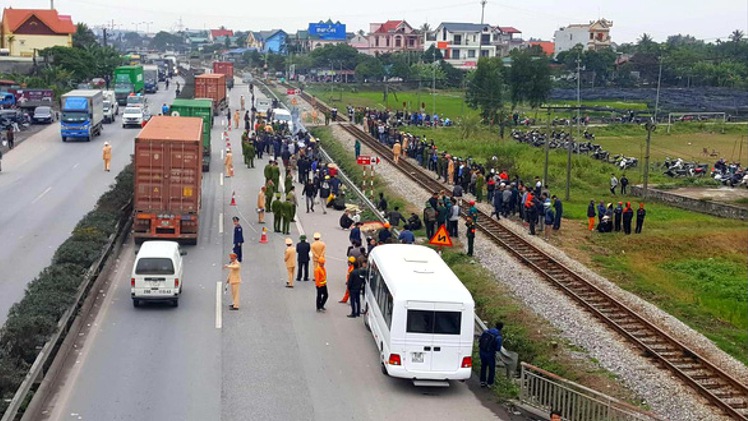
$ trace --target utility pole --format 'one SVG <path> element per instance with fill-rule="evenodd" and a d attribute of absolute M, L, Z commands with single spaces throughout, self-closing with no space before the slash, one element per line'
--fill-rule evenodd
<path fill-rule="evenodd" d="M 481 0 L 481 9 L 482 7 L 481 16 L 481 30 L 479 34 L 479 43 L 478 58 L 477 60 L 479 61 L 482 55 L 482 35 L 484 22 L 484 18 L 485 6 L 487 2 L 487 0 Z"/>
<path fill-rule="evenodd" d="M 577 134 L 576 141 L 579 142 L 581 134 L 580 131 L 580 121 L 581 117 L 580 113 L 581 109 L 581 59 L 579 54 L 576 61 L 577 63 L 577 120 L 576 118 Z M 567 154 L 567 158 L 565 200 L 570 201 L 571 168 L 572 154 L 572 142 L 569 142 Z"/>
<path fill-rule="evenodd" d="M 656 129 L 656 124 L 650 119 L 645 125 L 647 132 L 646 148 L 645 157 L 644 177 L 643 182 L 643 197 L 647 199 L 648 189 L 648 180 L 650 165 L 650 154 L 651 136 L 652 132 Z"/>
<path fill-rule="evenodd" d="M 54 10 L 54 0 L 50 0 L 50 9 Z"/>
<path fill-rule="evenodd" d="M 661 81 L 663 64 L 662 61 L 662 55 L 660 55 L 659 60 L 659 70 L 657 87 L 656 94 L 656 98 L 654 116 L 654 122 L 657 123 L 657 118 L 659 103 L 660 92 L 661 86 Z"/>
<path fill-rule="evenodd" d="M 107 30 L 106 28 L 102 28 L 103 38 L 103 46 L 106 47 L 107 47 Z"/>
<path fill-rule="evenodd" d="M 545 187 L 547 184 L 548 177 L 549 157 L 549 148 L 550 150 L 549 144 L 551 140 L 551 108 L 552 107 L 548 106 L 547 111 L 547 135 L 544 144 L 545 159 L 544 163 L 543 184 Z"/>
<path fill-rule="evenodd" d="M 436 72 L 435 53 L 436 49 L 432 49 L 432 65 L 433 69 L 432 88 L 432 119 L 434 114 L 436 114 L 435 107 L 435 82 Z M 435 124 L 432 124 L 432 128 L 435 128 Z"/>

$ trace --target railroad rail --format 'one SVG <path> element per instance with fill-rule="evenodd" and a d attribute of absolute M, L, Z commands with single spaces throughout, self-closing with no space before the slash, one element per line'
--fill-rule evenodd
<path fill-rule="evenodd" d="M 621 302 L 528 241 L 487 214 L 479 210 L 477 226 L 491 241 L 500 246 L 575 301 L 598 319 L 617 332 L 655 361 L 668 370 L 733 419 L 748 421 L 748 387 L 655 325 Z M 351 124 L 340 124 L 342 128 L 429 192 L 437 192 L 448 188 L 418 166 L 403 158 L 395 165 L 391 150 L 358 127 Z M 301 91 L 300 97 L 323 112 L 332 111 L 327 105 Z M 347 117 L 338 112 L 336 121 L 347 122 Z M 462 203 L 463 214 L 467 212 L 468 204 Z"/>

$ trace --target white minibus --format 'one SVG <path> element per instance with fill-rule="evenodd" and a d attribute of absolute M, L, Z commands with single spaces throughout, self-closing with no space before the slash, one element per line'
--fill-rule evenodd
<path fill-rule="evenodd" d="M 134 307 L 139 307 L 142 301 L 167 301 L 176 307 L 182 291 L 183 267 L 182 255 L 187 254 L 180 249 L 178 242 L 172 241 L 144 241 L 141 246 L 134 261 L 131 278 L 131 296 Z"/>
<path fill-rule="evenodd" d="M 411 379 L 416 385 L 432 386 L 445 386 L 447 380 L 466 380 L 471 374 L 474 333 L 474 301 L 469 291 L 434 250 L 425 246 L 397 244 L 387 244 L 375 247 L 369 257 L 369 274 L 365 289 L 364 322 L 371 331 L 378 348 L 383 372 L 394 377 Z"/>

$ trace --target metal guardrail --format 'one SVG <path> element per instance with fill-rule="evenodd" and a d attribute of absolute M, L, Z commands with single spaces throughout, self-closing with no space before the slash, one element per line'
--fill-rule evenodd
<path fill-rule="evenodd" d="M 126 232 L 130 221 L 132 202 L 130 202 L 122 208 L 123 215 L 115 227 L 115 233 L 111 234 L 108 242 L 102 251 L 100 258 L 90 266 L 84 275 L 84 279 L 79 287 L 75 300 L 62 316 L 58 322 L 56 331 L 42 348 L 21 384 L 16 391 L 0 421 L 11 421 L 16 420 L 23 406 L 27 402 L 27 398 L 32 389 L 45 375 L 45 371 L 53 361 L 57 354 L 59 349 L 76 317 L 78 311 L 88 295 L 89 290 L 96 280 L 119 238 Z M 46 398 L 45 393 L 35 393 L 28 404 L 29 408 Z M 23 420 L 27 418 L 24 413 Z"/>
<path fill-rule="evenodd" d="M 520 387 L 520 402 L 548 413 L 552 410 L 559 411 L 564 419 L 578 421 L 596 421 L 600 420 L 613 421 L 654 420 L 665 420 L 656 415 L 610 397 L 558 376 L 554 374 L 523 362 L 521 366 Z"/>

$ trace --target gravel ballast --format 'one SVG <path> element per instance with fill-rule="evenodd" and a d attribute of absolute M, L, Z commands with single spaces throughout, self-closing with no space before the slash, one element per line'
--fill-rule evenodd
<path fill-rule="evenodd" d="M 691 389 L 666 370 L 658 368 L 651 359 L 643 357 L 638 349 L 583 310 L 575 303 L 478 231 L 475 243 L 475 257 L 482 265 L 493 273 L 497 280 L 508 286 L 511 291 L 534 312 L 543 317 L 574 345 L 584 348 L 590 357 L 598 361 L 600 366 L 616 375 L 656 413 L 667 419 L 712 420 L 728 419 Z M 599 287 L 635 310 L 640 314 L 726 371 L 744 382 L 748 379 L 748 369 L 741 363 L 720 350 L 705 337 L 655 306 L 625 291 L 568 256 L 540 238 L 527 236 L 534 245 L 550 253 L 559 261 L 593 282 Z M 393 191 L 420 208 L 431 195 L 388 163 L 383 161 L 377 168 L 377 174 L 385 180 Z M 352 151 L 354 138 L 340 127 L 332 125 L 334 137 Z M 524 234 L 525 230 L 520 224 L 502 219 L 502 224 Z M 362 144 L 362 154 L 368 154 L 372 151 Z M 491 211 L 487 204 L 479 204 L 483 210 Z"/>

